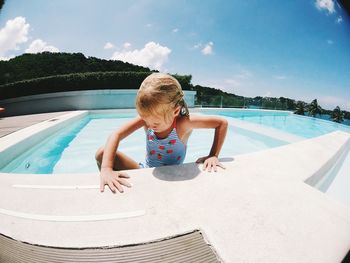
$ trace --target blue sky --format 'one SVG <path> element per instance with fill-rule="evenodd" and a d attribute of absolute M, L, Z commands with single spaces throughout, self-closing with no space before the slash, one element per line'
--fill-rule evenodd
<path fill-rule="evenodd" d="M 284 1 L 276 0 L 264 1 L 260 0 L 202 1 L 197 0 L 159 1 L 125 1 L 107 0 L 99 1 L 77 0 L 6 0 L 0 15 L 0 58 L 5 59 L 28 52 L 50 51 L 55 52 L 81 52 L 87 56 L 93 56 L 106 59 L 118 59 L 160 70 L 166 72 L 193 75 L 192 83 L 217 88 L 243 96 L 255 96 L 288 97 L 309 102 L 316 97 L 323 108 L 332 109 L 338 105 L 343 109 L 350 110 L 350 18 L 335 0 L 306 0 Z"/>

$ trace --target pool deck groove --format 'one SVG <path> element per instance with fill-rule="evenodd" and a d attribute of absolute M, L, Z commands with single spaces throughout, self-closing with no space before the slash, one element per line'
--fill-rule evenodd
<path fill-rule="evenodd" d="M 46 113 L 34 114 L 17 116 L 5 117 L 1 117 L 0 115 L 0 137 L 2 137 L 22 129 L 30 126 L 62 115 L 70 112 L 72 111 L 64 111 L 62 112 L 54 112 Z"/>
<path fill-rule="evenodd" d="M 175 166 L 128 171 L 133 188 L 126 188 L 124 193 L 113 194 L 107 188 L 103 194 L 96 188 L 80 189 L 71 186 L 96 186 L 99 182 L 99 174 L 60 174 L 52 176 L 20 174 L 0 174 L 0 209 L 48 216 L 81 216 L 120 213 L 131 211 L 145 211 L 144 215 L 128 218 L 117 218 L 108 220 L 77 222 L 61 222 L 17 217 L 0 212 L 0 233 L 17 240 L 34 244 L 47 246 L 79 248 L 132 245 L 158 240 L 199 229 L 224 262 L 340 262 L 347 253 L 350 247 L 350 208 L 304 182 L 313 174 L 323 172 L 324 165 L 341 151 L 346 151 L 343 146 L 350 142 L 350 134 L 343 132 L 334 132 L 323 136 L 253 153 L 233 156 L 225 161 L 226 169 L 215 173 L 203 172 L 200 165 L 191 163 Z M 16 187 L 16 185 L 43 186 L 39 189 Z M 44 186 L 66 187 L 66 189 L 51 189 Z"/>

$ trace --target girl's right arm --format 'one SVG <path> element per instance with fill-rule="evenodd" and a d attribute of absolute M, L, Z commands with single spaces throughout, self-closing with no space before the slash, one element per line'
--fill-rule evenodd
<path fill-rule="evenodd" d="M 105 185 L 107 183 L 112 192 L 115 192 L 117 188 L 119 192 L 123 192 L 121 185 L 130 186 L 130 185 L 124 178 L 129 177 L 124 173 L 113 170 L 115 159 L 115 155 L 119 145 L 119 142 L 132 133 L 146 124 L 139 116 L 131 121 L 125 124 L 116 131 L 112 133 L 109 137 L 107 141 L 104 149 L 103 156 L 101 164 L 101 170 L 100 174 L 101 178 L 100 189 L 102 193 Z"/>

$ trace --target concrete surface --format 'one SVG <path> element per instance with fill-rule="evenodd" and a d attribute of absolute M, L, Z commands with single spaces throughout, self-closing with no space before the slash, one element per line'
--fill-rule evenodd
<path fill-rule="evenodd" d="M 199 229 L 224 262 L 339 262 L 344 258 L 350 247 L 350 208 L 311 186 L 324 176 L 341 153 L 349 148 L 350 134 L 339 131 L 312 139 L 299 141 L 288 145 L 254 153 L 221 158 L 227 169 L 215 173 L 203 172 L 200 165 L 192 163 L 183 165 L 128 171 L 133 188 L 126 188 L 124 193 L 112 194 L 108 189 L 103 193 L 99 192 L 99 174 L 30 175 L 26 174 L 0 174 L 0 233 L 16 240 L 48 246 L 67 247 L 80 247 L 113 246 L 143 243 Z"/>

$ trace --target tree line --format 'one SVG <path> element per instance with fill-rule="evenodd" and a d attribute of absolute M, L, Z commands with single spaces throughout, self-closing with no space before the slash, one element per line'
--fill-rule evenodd
<path fill-rule="evenodd" d="M 111 72 L 93 72 L 75 73 L 49 76 L 45 77 L 24 80 L 0 85 L 0 99 L 6 99 L 24 96 L 48 93 L 59 92 L 85 90 L 110 89 L 138 89 L 145 78 L 153 72 L 121 71 L 113 71 Z M 190 89 L 191 75 L 175 75 L 174 76 L 185 89 Z"/>
<path fill-rule="evenodd" d="M 81 53 L 56 53 L 45 52 L 36 54 L 24 54 L 11 59 L 8 61 L 0 61 L 0 99 L 12 98 L 22 96 L 54 92 L 84 90 L 103 89 L 138 89 L 143 79 L 153 72 L 157 72 L 145 67 L 139 66 L 124 62 L 115 60 L 108 60 L 91 57 L 86 57 Z M 240 96 L 210 87 L 191 84 L 192 75 L 182 75 L 174 74 L 173 76 L 178 80 L 184 90 L 192 90 L 197 92 L 195 103 L 202 106 L 212 106 L 250 108 L 263 108 L 285 110 L 293 111 L 297 114 L 315 116 L 318 114 L 329 114 L 334 121 L 341 122 L 345 119 L 350 119 L 350 112 L 342 111 L 338 106 L 333 110 L 326 110 L 321 108 L 316 99 L 309 104 L 303 101 L 296 101 L 292 99 L 283 97 L 278 98 L 257 96 L 253 98 Z"/>
<path fill-rule="evenodd" d="M 32 54 L 23 54 L 7 61 L 0 61 L 0 85 L 25 80 L 40 78 L 44 77 L 62 75 L 74 73 L 99 72 L 153 72 L 148 68 L 116 60 L 108 60 L 91 57 L 86 58 L 82 53 L 58 53 L 42 52 L 44 53 Z"/>

